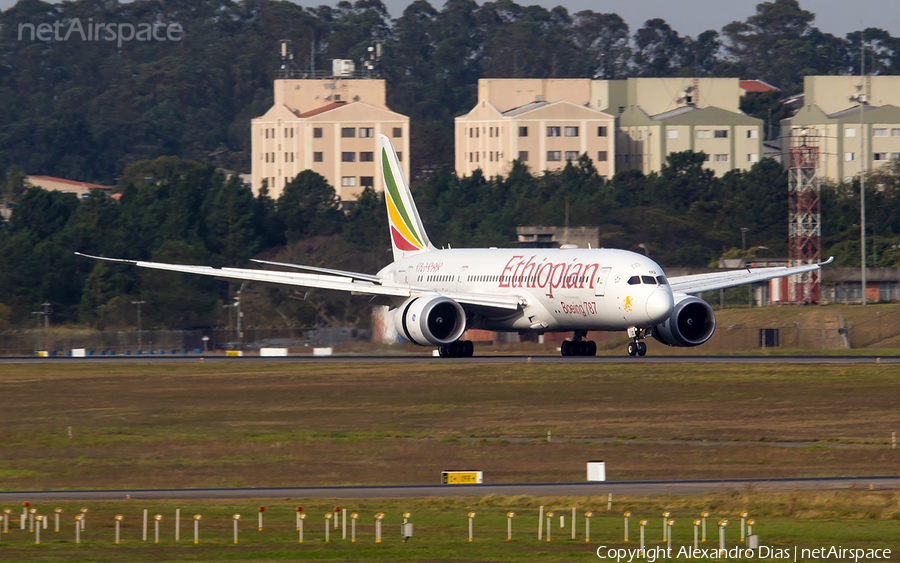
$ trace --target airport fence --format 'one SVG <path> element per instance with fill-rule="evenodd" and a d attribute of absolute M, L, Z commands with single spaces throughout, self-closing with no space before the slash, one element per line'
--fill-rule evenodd
<path fill-rule="evenodd" d="M 245 328 L 239 336 L 236 330 L 227 328 L 204 328 L 184 330 L 104 331 L 57 328 L 48 330 L 0 331 L 0 356 L 29 356 L 45 350 L 51 355 L 66 355 L 75 349 L 84 349 L 88 355 L 159 354 L 183 354 L 213 352 L 227 350 L 243 350 L 252 351 L 264 347 L 277 347 L 297 349 L 325 346 L 333 346 L 349 341 L 371 341 L 371 331 L 366 329 L 342 328 L 331 328 L 308 330 L 285 328 Z"/>

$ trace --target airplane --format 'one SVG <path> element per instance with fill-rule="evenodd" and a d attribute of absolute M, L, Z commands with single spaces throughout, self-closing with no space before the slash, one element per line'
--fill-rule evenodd
<path fill-rule="evenodd" d="M 385 135 L 377 136 L 394 261 L 374 275 L 319 267 L 258 260 L 252 261 L 281 269 L 275 270 L 198 266 L 127 260 L 77 254 L 91 258 L 161 270 L 204 275 L 235 282 L 260 282 L 277 286 L 334 290 L 373 296 L 372 304 L 388 305 L 396 332 L 405 340 L 424 347 L 437 347 L 441 357 L 471 357 L 474 350 L 473 342 L 461 339 L 468 328 L 525 333 L 571 332 L 574 336 L 561 344 L 562 356 L 596 356 L 596 343 L 585 339 L 588 331 L 628 331 L 628 356 L 645 356 L 647 348 L 643 340 L 649 336 L 671 347 L 693 347 L 707 342 L 717 328 L 713 307 L 695 295 L 704 292 L 813 271 L 834 260 L 801 266 L 756 268 L 667 278 L 662 268 L 647 256 L 621 249 L 582 249 L 567 245 L 554 249 L 438 249 L 430 242 L 392 144 Z"/>

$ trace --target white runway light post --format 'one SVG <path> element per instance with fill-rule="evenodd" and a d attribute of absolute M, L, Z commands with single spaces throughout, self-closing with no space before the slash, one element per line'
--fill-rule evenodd
<path fill-rule="evenodd" d="M 157 513 L 154 517 L 155 525 L 155 543 L 158 544 L 159 542 L 159 535 L 160 523 L 162 519 L 162 515 Z"/>
<path fill-rule="evenodd" d="M 401 535 L 403 543 L 407 542 L 412 535 L 412 531 L 413 525 L 408 522 L 411 517 L 411 513 L 407 511 L 403 513 L 403 521 L 401 527 Z"/>
<path fill-rule="evenodd" d="M 356 543 L 356 522 L 360 514 L 354 512 L 350 515 L 351 521 L 351 543 Z"/>
<path fill-rule="evenodd" d="M 29 511 L 29 532 L 33 532 L 34 531 L 34 527 L 35 517 L 37 511 L 36 508 L 30 508 Z"/>
<path fill-rule="evenodd" d="M 60 514 L 62 514 L 63 510 L 60 506 L 54 509 L 55 515 L 55 532 L 59 532 L 60 530 Z"/>
<path fill-rule="evenodd" d="M 88 508 L 84 507 L 81 510 L 82 517 L 81 522 L 81 531 L 85 531 L 86 520 L 86 516 L 88 512 Z"/>
<path fill-rule="evenodd" d="M 515 516 L 514 512 L 511 511 L 507 513 L 508 525 L 507 527 L 508 535 L 506 542 L 512 542 L 512 521 Z"/>
<path fill-rule="evenodd" d="M 671 557 L 672 549 L 672 529 L 675 523 L 674 519 L 667 520 L 667 556 Z"/>
<path fill-rule="evenodd" d="M 555 514 L 551 511 L 546 512 L 546 526 L 547 528 L 546 541 L 549 542 L 551 541 L 551 537 L 552 519 Z"/>
<path fill-rule="evenodd" d="M 296 531 L 299 531 L 301 526 L 301 521 L 300 516 L 303 511 L 303 510 L 302 506 L 297 506 L 296 511 Z"/>
<path fill-rule="evenodd" d="M 115 543 L 117 546 L 120 542 L 120 524 L 123 519 L 123 515 L 117 514 L 114 519 L 115 521 Z"/>
<path fill-rule="evenodd" d="M 342 536 L 342 540 L 347 540 L 347 509 L 345 508 L 341 510 L 341 520 Z"/>
<path fill-rule="evenodd" d="M 299 539 L 299 543 L 304 543 L 304 522 L 307 516 L 305 513 L 299 512 L 298 515 L 298 525 Z"/>
<path fill-rule="evenodd" d="M 728 523 L 728 519 L 723 519 L 718 522 L 719 530 L 719 548 L 720 552 L 724 552 L 726 550 L 725 545 L 725 529 Z"/>
<path fill-rule="evenodd" d="M 643 519 L 639 521 L 640 527 L 640 549 L 644 551 L 645 545 L 645 529 L 649 520 Z"/>
<path fill-rule="evenodd" d="M 663 535 L 663 541 L 665 542 L 667 539 L 667 523 L 668 519 L 672 514 L 668 511 L 664 511 L 662 514 L 662 519 L 663 529 L 662 527 Z"/>
<path fill-rule="evenodd" d="M 20 520 L 20 526 L 21 530 L 25 530 L 26 523 L 28 519 L 28 508 L 30 507 L 30 503 L 26 501 L 23 504 L 22 516 Z"/>
<path fill-rule="evenodd" d="M 699 532 L 699 528 L 701 524 L 701 520 L 697 518 L 694 522 L 694 550 L 698 550 Z"/>
<path fill-rule="evenodd" d="M 12 511 L 11 509 L 5 508 L 3 512 L 3 533 L 8 533 L 9 521 Z"/>
<path fill-rule="evenodd" d="M 623 513 L 624 519 L 624 542 L 629 542 L 629 520 L 632 515 L 631 511 L 627 511 Z"/>
<path fill-rule="evenodd" d="M 590 542 L 590 521 L 593 516 L 593 511 L 589 511 L 585 513 L 585 532 L 586 536 L 585 538 L 585 542 Z"/>
<path fill-rule="evenodd" d="M 333 513 L 330 512 L 325 514 L 325 541 L 327 544 L 330 540 L 330 535 L 331 521 L 334 517 Z"/>
<path fill-rule="evenodd" d="M 468 516 L 468 541 L 471 542 L 473 541 L 473 521 L 476 515 L 475 511 L 470 511 L 467 516 Z M 549 536 L 549 530 L 548 532 L 548 538 Z"/>
<path fill-rule="evenodd" d="M 263 528 L 263 514 L 265 511 L 265 507 L 261 505 L 258 509 L 258 531 L 262 532 Z"/>
<path fill-rule="evenodd" d="M 386 513 L 380 512 L 374 516 L 375 521 L 376 537 L 376 543 L 381 543 L 382 539 L 382 521 Z"/>
<path fill-rule="evenodd" d="M 748 530 L 747 534 L 748 536 L 753 535 L 752 528 L 754 524 L 755 526 L 755 520 L 750 518 L 747 522 Z"/>
<path fill-rule="evenodd" d="M 75 527 L 76 533 L 76 544 L 80 544 L 80 536 L 81 526 L 83 518 L 83 514 L 78 514 L 76 517 Z"/>
<path fill-rule="evenodd" d="M 576 507 L 572 507 L 571 524 L 571 539 L 574 540 L 576 539 Z"/>
<path fill-rule="evenodd" d="M 199 523 L 203 516 L 199 514 L 195 514 L 193 518 L 194 520 L 194 544 L 199 544 Z"/>
<path fill-rule="evenodd" d="M 40 531 L 42 527 L 43 521 L 46 517 L 42 515 L 37 515 L 36 518 L 37 522 L 37 526 L 35 528 L 35 544 L 38 545 L 40 544 Z"/>
<path fill-rule="evenodd" d="M 175 514 L 175 541 L 178 542 L 180 541 L 180 508 L 177 508 Z"/>
<path fill-rule="evenodd" d="M 705 542 L 707 535 L 707 520 L 710 515 L 709 511 L 704 511 L 701 513 L 702 523 L 702 531 L 701 542 Z"/>
<path fill-rule="evenodd" d="M 741 519 L 741 532 L 740 541 L 745 543 L 745 532 L 746 520 L 749 514 L 746 510 L 740 513 Z"/>
<path fill-rule="evenodd" d="M 334 529 L 337 529 L 339 525 L 339 515 L 341 510 L 339 506 L 335 506 L 334 509 L 334 524 L 333 522 Z"/>
<path fill-rule="evenodd" d="M 234 538 L 233 540 L 234 544 L 238 544 L 238 523 L 241 517 L 240 513 L 235 513 L 232 518 L 233 518 L 234 526 Z"/>
<path fill-rule="evenodd" d="M 142 532 L 142 541 L 147 542 L 148 518 L 148 509 L 143 509 Z"/>

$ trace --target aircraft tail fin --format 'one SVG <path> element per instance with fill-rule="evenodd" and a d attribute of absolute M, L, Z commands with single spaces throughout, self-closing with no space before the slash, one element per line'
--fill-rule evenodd
<path fill-rule="evenodd" d="M 408 256 L 430 251 L 435 249 L 429 240 L 411 194 L 409 186 L 405 178 L 396 153 L 390 140 L 384 135 L 378 135 L 379 152 L 385 189 L 385 196 L 394 260 L 398 260 Z"/>

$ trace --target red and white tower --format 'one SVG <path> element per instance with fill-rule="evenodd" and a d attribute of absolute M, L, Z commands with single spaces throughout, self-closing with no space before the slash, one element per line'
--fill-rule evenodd
<path fill-rule="evenodd" d="M 790 137 L 789 161 L 789 257 L 791 266 L 795 266 L 818 263 L 821 259 L 821 227 L 820 190 L 818 174 L 818 164 L 820 160 L 819 133 L 816 129 L 795 129 Z M 818 304 L 820 300 L 820 277 L 818 271 L 814 271 L 789 277 L 787 302 L 795 304 Z"/>

